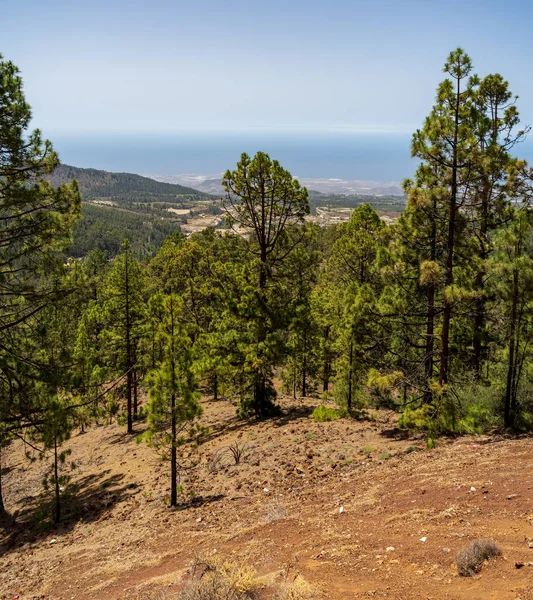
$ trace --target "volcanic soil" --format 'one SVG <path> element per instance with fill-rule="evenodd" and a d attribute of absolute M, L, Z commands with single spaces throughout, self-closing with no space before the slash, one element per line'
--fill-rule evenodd
<path fill-rule="evenodd" d="M 398 429 L 394 413 L 376 412 L 373 420 L 342 419 L 318 424 L 310 416 L 318 400 L 282 398 L 283 417 L 265 421 L 238 421 L 233 404 L 226 401 L 205 401 L 202 423 L 210 428 L 200 447 L 185 447 L 181 460 L 181 505 L 176 509 L 169 508 L 169 467 L 153 450 L 129 435 L 117 424 L 95 426 L 85 433 L 76 433 L 65 446 L 73 450 L 67 461 L 76 463 L 71 482 L 77 487 L 75 495 L 65 490 L 62 524 L 48 525 L 49 507 L 41 483 L 50 461 L 29 462 L 19 441 L 4 452 L 4 497 L 10 516 L 0 528 L 0 597 L 4 600 L 46 598 L 52 600 L 120 600 L 159 598 L 174 600 L 190 575 L 192 561 L 200 555 L 218 556 L 254 566 L 262 584 L 259 597 L 270 600 L 283 582 L 300 576 L 309 582 L 323 599 L 342 600 L 368 597 L 398 599 L 533 599 L 533 482 L 533 442 L 529 437 L 475 436 L 440 439 L 436 448 L 427 449 L 423 438 Z M 455 554 L 475 538 L 493 538 L 504 554 L 487 562 L 476 577 L 460 577 L 455 566 Z M 143 432 L 144 422 L 136 422 L 136 434 Z"/>

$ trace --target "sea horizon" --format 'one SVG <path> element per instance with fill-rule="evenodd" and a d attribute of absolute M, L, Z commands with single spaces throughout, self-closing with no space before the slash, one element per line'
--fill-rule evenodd
<path fill-rule="evenodd" d="M 234 168 L 242 153 L 254 154 L 259 151 L 267 152 L 295 177 L 329 179 L 362 180 L 381 182 L 400 182 L 414 174 L 419 161 L 410 157 L 410 146 L 412 135 L 404 132 L 268 132 L 235 133 L 203 131 L 165 134 L 128 133 L 98 134 L 80 133 L 49 136 L 63 163 L 79 167 L 140 174 L 177 175 L 184 174 L 207 175 L 221 174 L 227 169 Z M 533 162 L 533 139 L 516 146 L 513 154 Z"/>

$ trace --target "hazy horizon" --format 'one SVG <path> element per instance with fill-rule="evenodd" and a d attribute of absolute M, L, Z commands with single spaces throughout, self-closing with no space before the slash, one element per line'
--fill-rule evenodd
<path fill-rule="evenodd" d="M 449 52 L 460 45 L 471 55 L 475 70 L 481 76 L 498 71 L 509 81 L 512 92 L 520 96 L 518 104 L 524 124 L 533 123 L 533 81 L 526 75 L 533 58 L 533 48 L 528 39 L 533 6 L 512 0 L 502 4 L 492 0 L 437 0 L 431 3 L 420 0 L 335 0 L 325 3 L 314 0 L 271 0 L 266 7 L 241 0 L 198 0 L 194 3 L 177 0 L 94 0 L 88 4 L 62 0 L 20 0 L 2 7 L 2 35 L 0 53 L 20 67 L 27 97 L 35 115 L 33 123 L 52 139 L 67 132 L 83 135 L 88 132 L 128 133 L 158 135 L 162 132 L 339 132 L 411 132 L 421 125 L 434 101 L 436 87 L 443 78 L 442 67 Z"/>
<path fill-rule="evenodd" d="M 141 174 L 167 176 L 188 174 L 203 175 L 216 175 L 234 167 L 243 151 L 253 156 L 257 151 L 264 151 L 277 160 L 296 177 L 331 179 L 368 180 L 383 182 L 398 182 L 413 175 L 418 162 L 410 157 L 411 134 L 399 133 L 308 133 L 251 133 L 243 134 L 218 132 L 212 133 L 197 133 L 156 135 L 140 134 L 96 135 L 60 135 L 51 139 L 63 163 L 80 167 Z M 533 163 L 533 138 L 515 147 L 514 154 Z"/>

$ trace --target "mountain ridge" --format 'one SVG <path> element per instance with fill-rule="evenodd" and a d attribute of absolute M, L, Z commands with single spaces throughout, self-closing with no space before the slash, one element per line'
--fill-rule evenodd
<path fill-rule="evenodd" d="M 68 182 L 75 178 L 78 182 L 83 196 L 85 200 L 106 199 L 120 203 L 136 201 L 141 202 L 151 202 L 155 201 L 172 203 L 187 200 L 209 199 L 209 194 L 193 188 L 174 183 L 157 181 L 153 179 L 136 174 L 123 172 L 112 172 L 91 168 L 84 168 L 61 164 L 47 179 L 55 186 Z"/>

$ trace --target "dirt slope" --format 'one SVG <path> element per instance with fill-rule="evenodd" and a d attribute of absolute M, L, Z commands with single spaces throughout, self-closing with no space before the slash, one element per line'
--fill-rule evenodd
<path fill-rule="evenodd" d="M 197 450 L 187 450 L 183 462 L 182 481 L 185 499 L 178 511 L 167 508 L 168 468 L 150 449 L 127 436 L 117 425 L 101 426 L 71 438 L 72 458 L 78 465 L 73 477 L 80 489 L 61 527 L 48 529 L 38 525 L 40 482 L 46 465 L 37 461 L 30 465 L 17 444 L 9 450 L 4 484 L 7 508 L 16 515 L 17 526 L 5 529 L 0 540 L 0 598 L 96 599 L 101 600 L 149 598 L 156 591 L 173 600 L 186 579 L 191 560 L 200 552 L 247 559 L 264 579 L 263 599 L 268 599 L 281 582 L 301 574 L 328 599 L 340 600 L 369 597 L 403 599 L 533 599 L 533 551 L 526 540 L 533 537 L 533 442 L 528 438 L 476 437 L 442 441 L 437 449 L 427 451 L 421 438 L 407 438 L 394 427 L 393 415 L 382 413 L 375 422 L 338 421 L 316 424 L 309 416 L 314 400 L 283 400 L 286 416 L 275 421 L 246 423 L 236 420 L 234 407 L 224 401 L 205 403 L 204 423 L 211 428 L 207 441 Z M 476 578 L 459 578 L 453 565 L 456 552 L 477 537 L 493 537 L 503 548 L 503 556 L 490 561 Z M 237 466 L 228 447 L 236 442 L 245 453 Z"/>

